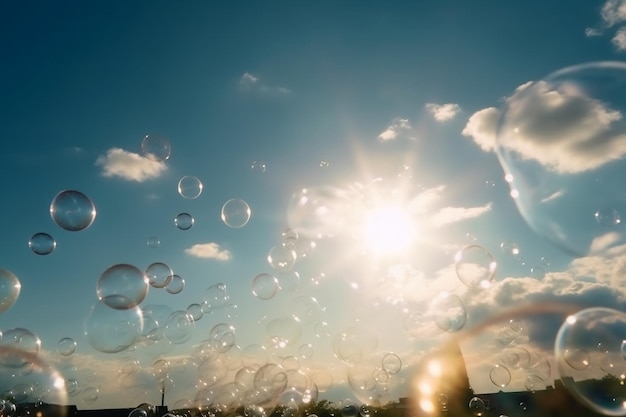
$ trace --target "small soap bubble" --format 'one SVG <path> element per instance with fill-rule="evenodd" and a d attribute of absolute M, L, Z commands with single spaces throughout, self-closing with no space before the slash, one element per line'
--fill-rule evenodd
<path fill-rule="evenodd" d="M 324 160 L 322 160 L 321 162 L 320 160 L 319 166 L 322 168 L 326 168 L 330 166 L 330 163 L 328 161 Z"/>
<path fill-rule="evenodd" d="M 39 232 L 41 233 L 35 233 L 30 239 L 28 244 L 32 252 L 38 255 L 47 255 L 51 253 L 55 250 L 56 246 L 56 242 L 52 236 L 46 233 Z"/>
<path fill-rule="evenodd" d="M 57 351 L 60 355 L 65 356 L 70 356 L 75 352 L 77 345 L 76 341 L 73 339 L 68 337 L 64 337 L 59 340 L 57 344 Z"/>
<path fill-rule="evenodd" d="M 258 160 L 256 160 L 252 162 L 250 166 L 253 171 L 256 172 L 261 173 L 265 173 L 267 167 L 265 162 Z"/>
<path fill-rule="evenodd" d="M 487 410 L 484 402 L 485 401 L 478 397 L 472 397 L 469 402 L 468 407 L 471 413 L 476 416 L 483 416 Z"/>
<path fill-rule="evenodd" d="M 169 140 L 165 137 L 157 135 L 151 134 L 147 134 L 143 139 L 141 143 L 141 148 L 144 156 L 155 161 L 163 162 L 169 159 L 171 155 L 171 145 Z"/>
<path fill-rule="evenodd" d="M 291 248 L 282 244 L 280 244 L 273 247 L 269 252 L 267 258 L 268 262 L 272 268 L 278 271 L 287 271 L 292 269 L 296 262 L 297 258 L 296 252 Z"/>
<path fill-rule="evenodd" d="M 236 343 L 236 331 L 235 327 L 229 324 L 225 323 L 218 323 L 212 327 L 209 333 L 209 339 L 212 343 L 213 347 L 219 352 L 222 353 L 226 352 L 232 348 Z"/>
<path fill-rule="evenodd" d="M 385 354 L 382 360 L 382 369 L 390 375 L 394 375 L 400 372 L 402 368 L 402 362 L 399 356 L 392 352 L 388 352 L 390 353 Z"/>
<path fill-rule="evenodd" d="M 299 295 L 293 299 L 291 308 L 292 316 L 299 323 L 307 324 L 315 322 L 320 316 L 322 309 L 318 301 L 315 297 L 306 295 Z"/>
<path fill-rule="evenodd" d="M 493 255 L 486 249 L 478 245 L 467 245 L 455 255 L 455 267 L 457 276 L 463 284 L 471 288 L 488 288 L 490 284 L 494 281 L 497 264 Z"/>
<path fill-rule="evenodd" d="M 165 288 L 168 293 L 173 294 L 178 294 L 183 291 L 183 290 L 185 286 L 185 280 L 177 274 L 173 274 L 169 279 L 169 281 Z"/>
<path fill-rule="evenodd" d="M 626 202 L 623 198 L 622 172 L 626 161 L 626 122 L 623 116 L 626 110 L 623 98 L 626 91 L 626 62 L 592 62 L 564 68 L 551 74 L 539 81 L 518 87 L 506 100 L 500 116 L 496 137 L 496 151 L 505 172 L 511 179 L 509 184 L 519 212 L 531 228 L 571 255 L 586 256 L 592 248 L 595 252 L 603 253 L 626 242 L 626 234 L 615 227 L 620 223 L 620 214 L 626 211 Z M 610 240 L 606 236 L 609 231 L 613 233 Z"/>
<path fill-rule="evenodd" d="M 269 300 L 275 296 L 279 289 L 279 283 L 276 277 L 266 273 L 261 273 L 254 277 L 252 281 L 252 294 L 259 299 L 264 300 Z"/>
<path fill-rule="evenodd" d="M 89 227 L 94 221 L 96 217 L 96 209 L 94 203 L 86 195 L 81 192 L 73 190 L 65 190 L 58 193 L 53 199 L 50 206 L 50 214 L 54 222 L 63 229 L 69 231 L 80 231 Z"/>
<path fill-rule="evenodd" d="M 132 308 L 140 304 L 145 298 L 148 292 L 149 286 L 149 278 L 138 268 L 129 264 L 116 264 L 106 269 L 101 275 L 97 284 L 97 293 L 98 299 L 104 302 L 110 307 L 116 309 L 127 309 Z"/>
<path fill-rule="evenodd" d="M 191 303 L 187 308 L 187 314 L 190 315 L 193 320 L 196 321 L 200 320 L 203 317 L 204 313 L 202 310 L 202 306 L 200 304 L 196 303 Z"/>
<path fill-rule="evenodd" d="M 149 285 L 155 288 L 164 288 L 168 285 L 174 274 L 172 269 L 164 263 L 160 262 L 156 262 L 151 264 L 147 267 L 145 271 L 145 275 L 148 279 Z"/>
<path fill-rule="evenodd" d="M 197 177 L 193 176 L 184 176 L 179 180 L 178 185 L 178 192 L 180 196 L 186 199 L 194 199 L 198 198 L 201 194 L 203 190 L 203 183 Z"/>
<path fill-rule="evenodd" d="M 531 267 L 530 272 L 531 277 L 536 278 L 534 279 L 540 280 L 544 279 L 546 274 L 545 270 L 540 266 L 535 266 Z"/>
<path fill-rule="evenodd" d="M 501 388 L 507 387 L 511 380 L 511 374 L 509 370 L 505 367 L 497 364 L 490 369 L 489 375 L 491 382 L 495 385 Z"/>
<path fill-rule="evenodd" d="M 430 305 L 429 312 L 438 327 L 445 332 L 456 332 L 460 330 L 465 326 L 467 319 L 467 309 L 464 302 L 462 300 L 458 295 L 445 292 L 443 292 L 433 299 Z"/>
<path fill-rule="evenodd" d="M 221 210 L 221 219 L 228 227 L 235 228 L 240 228 L 246 225 L 250 219 L 251 215 L 251 210 L 247 202 L 241 199 L 230 199 L 224 204 Z"/>
<path fill-rule="evenodd" d="M 502 241 L 500 245 L 500 249 L 504 254 L 509 255 L 516 257 L 520 254 L 520 250 L 518 245 L 514 242 L 510 241 Z"/>
<path fill-rule="evenodd" d="M 181 230 L 186 230 L 190 229 L 193 225 L 195 220 L 194 219 L 189 213 L 180 213 L 174 218 L 174 223 L 177 228 Z"/>
<path fill-rule="evenodd" d="M 194 328 L 194 319 L 186 312 L 188 311 L 175 311 L 166 319 L 164 330 L 164 336 L 171 344 L 182 344 L 188 341 L 192 337 Z"/>
<path fill-rule="evenodd" d="M 10 271 L 0 268 L 0 314 L 12 307 L 19 297 L 21 289 L 21 283 L 17 276 Z"/>
<path fill-rule="evenodd" d="M 210 286 L 205 290 L 204 299 L 205 304 L 208 311 L 204 311 L 205 313 L 221 308 L 225 307 L 228 303 L 230 299 L 228 294 L 226 285 L 222 283 L 218 283 Z"/>
<path fill-rule="evenodd" d="M 147 239 L 146 244 L 149 248 L 157 248 L 159 247 L 161 242 L 160 242 L 159 238 L 155 236 L 152 236 Z"/>
<path fill-rule="evenodd" d="M 624 415 L 624 403 L 626 399 L 626 392 L 623 386 L 626 373 L 626 361 L 621 360 L 624 330 L 626 326 L 626 314 L 620 311 L 601 307 L 595 307 L 582 310 L 566 318 L 557 334 L 554 347 L 557 366 L 563 384 L 575 398 L 597 413 L 605 415 Z M 607 358 L 619 358 L 618 360 L 610 359 L 610 366 L 602 361 Z"/>

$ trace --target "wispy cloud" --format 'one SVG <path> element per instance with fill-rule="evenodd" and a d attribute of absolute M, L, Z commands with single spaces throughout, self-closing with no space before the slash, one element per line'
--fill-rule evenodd
<path fill-rule="evenodd" d="M 404 135 L 412 129 L 412 127 L 408 119 L 396 118 L 392 122 L 385 130 L 378 135 L 378 139 L 382 142 L 385 142 L 393 140 L 400 136 Z"/>
<path fill-rule="evenodd" d="M 445 207 L 440 209 L 431 219 L 434 226 L 443 226 L 449 224 L 454 223 L 468 219 L 479 217 L 491 211 L 492 205 L 493 204 L 489 203 L 482 206 L 474 207 Z"/>
<path fill-rule="evenodd" d="M 254 91 L 259 92 L 263 94 L 274 95 L 280 95 L 284 96 L 292 93 L 292 91 L 286 87 L 274 85 L 269 85 L 262 82 L 260 77 L 249 72 L 245 72 L 239 79 L 239 84 L 241 88 L 247 91 Z"/>
<path fill-rule="evenodd" d="M 200 258 L 209 259 L 213 259 L 221 261 L 229 261 L 232 257 L 231 252 L 222 248 L 220 245 L 214 242 L 199 244 L 194 244 L 189 248 L 185 249 L 185 253 L 192 256 Z"/>
<path fill-rule="evenodd" d="M 167 166 L 162 162 L 151 159 L 138 154 L 114 147 L 108 150 L 105 155 L 98 156 L 95 164 L 103 169 L 101 174 L 106 177 L 118 177 L 130 181 L 141 182 L 159 177 L 167 170 Z"/>
<path fill-rule="evenodd" d="M 489 107 L 476 112 L 471 116 L 462 132 L 463 136 L 471 137 L 485 152 L 495 151 L 496 147 L 496 131 L 497 125 L 500 115 L 500 111 L 494 107 Z"/>
<path fill-rule="evenodd" d="M 436 121 L 441 122 L 445 122 L 453 119 L 461 110 L 461 108 L 458 104 L 450 103 L 443 104 L 427 103 L 425 106 L 426 110 L 433 116 Z"/>

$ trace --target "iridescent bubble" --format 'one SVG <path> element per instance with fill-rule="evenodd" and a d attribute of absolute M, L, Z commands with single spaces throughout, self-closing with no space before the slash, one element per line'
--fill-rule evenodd
<path fill-rule="evenodd" d="M 442 330 L 446 332 L 456 332 L 460 330 L 465 326 L 467 319 L 467 310 L 465 304 L 460 297 L 455 294 L 445 292 L 438 295 L 431 303 L 429 310 L 437 326 Z"/>
<path fill-rule="evenodd" d="M 94 203 L 86 195 L 81 192 L 73 190 L 65 190 L 58 193 L 53 199 L 50 206 L 50 214 L 54 222 L 63 229 L 69 231 L 80 231 L 89 227 L 95 219 L 96 215 L 96 209 Z"/>
<path fill-rule="evenodd" d="M 59 340 L 57 344 L 57 351 L 60 355 L 65 356 L 70 356 L 75 352 L 77 345 L 76 341 L 73 339 L 68 337 L 64 337 Z"/>
<path fill-rule="evenodd" d="M 251 215 L 251 210 L 247 202 L 241 199 L 229 199 L 223 206 L 221 212 L 221 219 L 228 227 L 235 228 L 240 228 L 246 225 L 250 219 Z"/>
<path fill-rule="evenodd" d="M 145 275 L 148 279 L 149 285 L 155 288 L 163 288 L 167 286 L 172 278 L 174 274 L 171 268 L 167 265 L 160 262 L 156 262 L 151 264 L 147 267 L 145 271 Z"/>
<path fill-rule="evenodd" d="M 297 255 L 295 251 L 291 248 L 281 244 L 273 247 L 269 252 L 267 258 L 268 262 L 272 268 L 278 271 L 287 271 L 293 268 L 297 259 Z"/>
<path fill-rule="evenodd" d="M 507 98 L 501 115 L 496 140 L 498 156 L 507 176 L 513 197 L 521 215 L 533 230 L 568 252 L 583 257 L 592 249 L 596 252 L 603 252 L 626 242 L 624 231 L 615 227 L 621 213 L 626 212 L 626 201 L 623 197 L 622 173 L 626 158 L 626 121 L 623 116 L 626 107 L 623 99 L 626 88 L 626 64 L 622 62 L 594 62 L 564 68 L 537 82 L 525 84 L 517 88 L 511 97 Z M 607 212 L 594 216 L 600 210 Z"/>
<path fill-rule="evenodd" d="M 129 264 L 116 264 L 106 269 L 101 275 L 97 284 L 97 293 L 98 299 L 104 302 L 110 307 L 116 309 L 130 309 L 140 304 L 145 298 L 148 292 L 149 286 L 149 281 L 147 276 L 138 268 Z"/>
<path fill-rule="evenodd" d="M 161 242 L 160 242 L 159 238 L 155 236 L 152 236 L 147 239 L 146 243 L 149 248 L 157 248 L 159 247 Z"/>
<path fill-rule="evenodd" d="M 194 219 L 189 213 L 180 213 L 174 218 L 174 223 L 178 229 L 182 230 L 186 230 L 190 229 L 193 225 L 195 220 Z"/>
<path fill-rule="evenodd" d="M 16 302 L 19 297 L 21 289 L 21 284 L 18 278 L 10 271 L 0 268 L 0 313 L 1 313 L 7 310 Z"/>
<path fill-rule="evenodd" d="M 0 341 L 0 352 L 2 352 L 0 366 L 12 368 L 20 368 L 35 362 L 41 348 L 41 341 L 35 333 L 25 328 L 14 328 L 4 331 L 2 339 Z"/>
<path fill-rule="evenodd" d="M 141 143 L 141 148 L 144 156 L 155 161 L 163 162 L 169 159 L 171 155 L 171 145 L 169 140 L 165 137 L 157 135 L 151 134 L 147 134 L 143 139 Z"/>
<path fill-rule="evenodd" d="M 621 218 L 620 214 L 617 210 L 610 208 L 603 208 L 595 212 L 594 216 L 597 223 L 603 226 L 611 227 L 612 226 L 618 226 L 621 222 Z"/>
<path fill-rule="evenodd" d="M 626 332 L 626 314 L 620 311 L 607 308 L 596 307 L 582 310 L 566 318 L 558 331 L 555 342 L 555 355 L 559 374 L 564 385 L 575 398 L 599 414 L 616 416 L 626 414 L 626 391 L 624 387 L 626 371 L 626 363 L 623 359 L 612 362 L 610 367 L 606 369 L 595 364 L 601 364 L 603 359 L 608 355 L 613 358 L 620 357 L 623 340 L 623 336 Z M 603 346 L 600 350 L 596 346 Z"/>
<path fill-rule="evenodd" d="M 471 288 L 487 288 L 494 281 L 497 264 L 492 254 L 486 249 L 478 245 L 467 245 L 455 255 L 455 265 L 457 277 L 461 280 L 462 283 Z"/>
<path fill-rule="evenodd" d="M 179 180 L 178 185 L 178 192 L 180 196 L 186 199 L 194 199 L 198 198 L 201 194 L 203 190 L 203 184 L 197 177 L 193 176 L 184 176 Z"/>
<path fill-rule="evenodd" d="M 495 385 L 502 388 L 507 387 L 511 380 L 511 374 L 509 370 L 505 367 L 500 365 L 495 365 L 490 369 L 489 375 L 491 382 Z"/>
<path fill-rule="evenodd" d="M 169 282 L 166 286 L 165 288 L 168 293 L 173 294 L 178 294 L 183 291 L 183 290 L 185 286 L 185 281 L 183 278 L 176 274 L 175 274 L 170 277 Z"/>
<path fill-rule="evenodd" d="M 188 341 L 192 337 L 194 328 L 194 319 L 185 311 L 175 311 L 170 315 L 165 323 L 164 332 L 164 336 L 170 343 L 177 344 L 182 344 Z"/>
<path fill-rule="evenodd" d="M 41 233 L 41 232 L 33 235 L 30 239 L 28 244 L 32 252 L 38 255 L 47 255 L 51 253 L 55 250 L 56 246 L 56 242 L 52 236 L 46 233 Z"/>
<path fill-rule="evenodd" d="M 399 356 L 393 352 L 389 352 L 383 356 L 382 363 L 382 369 L 387 373 L 391 375 L 395 375 L 395 374 L 399 373 L 402 368 L 402 362 Z"/>
<path fill-rule="evenodd" d="M 90 345 L 95 349 L 101 352 L 108 353 L 115 353 L 126 349 L 132 345 L 142 333 L 143 327 L 143 318 L 141 310 L 137 307 L 126 309 L 111 309 L 105 300 L 99 300 L 92 307 L 84 323 L 84 333 Z"/>
<path fill-rule="evenodd" d="M 252 281 L 252 294 L 259 299 L 264 300 L 269 300 L 275 296 L 279 289 L 279 284 L 277 278 L 269 274 L 265 273 L 261 273 L 254 277 Z"/>
<path fill-rule="evenodd" d="M 265 162 L 257 160 L 256 160 L 251 163 L 251 169 L 256 172 L 263 173 L 265 172 L 267 167 Z"/>

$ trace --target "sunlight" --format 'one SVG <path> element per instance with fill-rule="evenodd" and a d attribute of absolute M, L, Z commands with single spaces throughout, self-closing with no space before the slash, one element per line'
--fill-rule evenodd
<path fill-rule="evenodd" d="M 392 255 L 399 254 L 407 250 L 413 241 L 415 236 L 415 225 L 411 217 L 407 211 L 400 207 L 395 205 L 385 205 L 376 207 L 368 212 L 365 218 L 364 227 L 364 239 L 366 247 L 376 255 Z"/>

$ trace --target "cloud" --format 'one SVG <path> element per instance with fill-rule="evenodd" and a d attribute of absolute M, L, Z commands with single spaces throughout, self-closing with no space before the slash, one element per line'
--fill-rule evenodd
<path fill-rule="evenodd" d="M 621 52 L 626 50 L 626 26 L 623 26 L 618 29 L 614 35 L 612 39 L 612 42 L 616 49 Z"/>
<path fill-rule="evenodd" d="M 378 139 L 382 142 L 387 142 L 396 139 L 400 135 L 404 133 L 409 131 L 412 127 L 408 119 L 396 118 L 392 122 L 385 130 L 378 135 Z"/>
<path fill-rule="evenodd" d="M 600 36 L 602 35 L 602 31 L 599 30 L 594 28 L 589 27 L 585 29 L 585 36 L 588 37 L 593 37 Z"/>
<path fill-rule="evenodd" d="M 167 170 L 167 166 L 162 162 L 151 159 L 135 153 L 118 148 L 112 148 L 107 151 L 105 155 L 100 155 L 95 162 L 96 166 L 101 166 L 103 177 L 118 177 L 130 181 L 142 182 L 151 179 L 157 178 Z"/>
<path fill-rule="evenodd" d="M 195 244 L 189 248 L 185 249 L 186 254 L 200 258 L 209 259 L 213 259 L 221 261 L 229 261 L 232 257 L 230 251 L 221 248 L 219 244 L 212 242 L 208 243 L 200 244 Z"/>
<path fill-rule="evenodd" d="M 601 12 L 601 16 L 603 20 L 607 27 L 611 27 L 617 24 L 626 20 L 626 0 L 607 0 L 602 7 Z"/>
<path fill-rule="evenodd" d="M 471 116 L 462 132 L 463 136 L 471 137 L 484 151 L 488 152 L 495 151 L 496 147 L 496 134 L 497 124 L 500 116 L 500 112 L 496 107 L 491 107 L 480 110 Z"/>
<path fill-rule="evenodd" d="M 448 121 L 452 119 L 461 111 L 461 107 L 457 104 L 451 103 L 441 104 L 429 103 L 425 105 L 428 112 L 433 116 L 436 121 L 440 122 L 444 122 Z"/>
<path fill-rule="evenodd" d="M 465 208 L 466 207 L 445 207 L 440 209 L 431 219 L 432 224 L 438 227 L 468 219 L 479 217 L 491 210 L 493 204 L 489 203 L 482 206 Z"/>
<path fill-rule="evenodd" d="M 254 91 L 269 95 L 279 95 L 283 96 L 291 94 L 293 92 L 287 88 L 282 86 L 278 86 L 268 85 L 262 82 L 259 76 L 246 72 L 239 78 L 239 84 L 241 88 L 247 91 Z"/>

